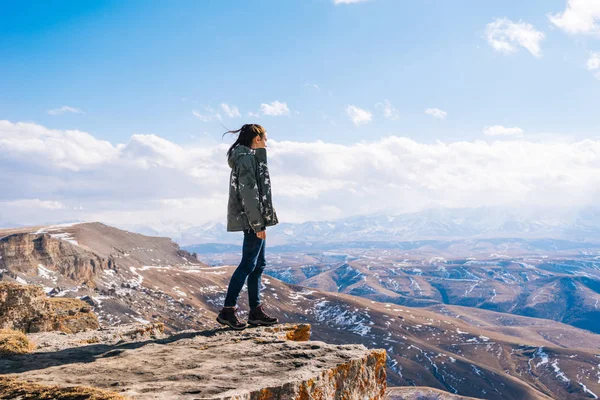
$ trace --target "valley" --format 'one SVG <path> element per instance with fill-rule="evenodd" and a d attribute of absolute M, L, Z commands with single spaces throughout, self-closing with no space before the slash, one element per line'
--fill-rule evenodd
<path fill-rule="evenodd" d="M 570 315 L 568 303 L 559 302 L 561 285 L 579 285 L 570 302 L 578 301 L 593 309 L 594 262 L 577 274 L 550 270 L 534 260 L 520 261 L 535 267 L 528 268 L 516 262 L 500 265 L 500 258 L 482 260 L 493 264 L 465 264 L 469 261 L 453 262 L 425 257 L 410 259 L 404 255 L 368 248 L 359 252 L 319 252 L 303 254 L 272 253 L 268 261 L 268 276 L 263 276 L 262 297 L 269 310 L 283 322 L 311 323 L 314 339 L 336 344 L 359 343 L 371 348 L 386 349 L 387 355 L 388 385 L 393 386 L 425 386 L 470 397 L 492 399 L 562 399 L 593 398 L 600 393 L 600 335 L 557 321 L 502 312 L 505 305 L 527 293 L 523 305 L 544 310 L 552 304 L 564 306 L 563 317 Z M 235 254 L 200 254 L 197 258 L 168 239 L 143 236 L 97 223 L 87 223 L 0 233 L 0 280 L 40 285 L 53 297 L 77 297 L 91 304 L 102 326 L 113 326 L 133 322 L 163 322 L 167 331 L 217 327 L 216 314 L 222 305 L 228 281 L 237 263 Z M 241 316 L 248 312 L 245 288 L 240 298 Z M 73 274 L 71 267 L 75 265 L 86 274 Z M 589 289 L 588 298 L 577 293 L 585 288 Z M 485 302 L 500 305 L 496 307 L 482 307 Z M 528 281 L 519 272 L 527 273 Z"/>
<path fill-rule="evenodd" d="M 329 251 L 301 253 L 272 251 L 267 254 L 268 266 L 264 273 L 286 282 L 337 293 L 344 293 L 379 301 L 414 307 L 426 307 L 443 304 L 470 307 L 524 316 L 549 319 L 600 333 L 600 251 L 580 248 L 553 251 L 525 250 L 520 246 L 516 249 L 510 249 L 511 241 L 500 242 L 494 246 L 481 246 L 482 242 L 478 241 L 478 251 L 459 242 L 447 244 L 443 250 L 440 242 L 436 247 L 426 244 L 407 250 L 388 249 L 350 248 Z M 239 253 L 204 253 L 198 257 L 211 265 L 231 265 L 239 262 Z"/>

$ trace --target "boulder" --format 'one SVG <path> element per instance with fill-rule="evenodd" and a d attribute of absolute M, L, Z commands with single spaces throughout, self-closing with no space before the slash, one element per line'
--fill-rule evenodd
<path fill-rule="evenodd" d="M 73 333 L 91 329 L 96 329 L 100 326 L 97 317 L 86 302 L 76 299 L 55 297 L 51 298 L 47 297 L 41 287 L 1 282 L 0 287 L 0 328 L 16 329 L 27 332 L 61 331 L 67 333 Z"/>

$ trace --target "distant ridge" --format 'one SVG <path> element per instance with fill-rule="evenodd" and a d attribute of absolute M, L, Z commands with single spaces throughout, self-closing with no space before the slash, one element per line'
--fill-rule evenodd
<path fill-rule="evenodd" d="M 412 213 L 392 215 L 384 214 L 365 215 L 327 221 L 312 221 L 301 223 L 286 223 L 284 217 L 281 224 L 269 229 L 269 245 L 289 245 L 299 243 L 321 244 L 325 243 L 366 241 L 373 242 L 401 242 L 421 240 L 445 240 L 518 239 L 563 240 L 580 243 L 600 243 L 600 208 L 588 208 L 569 212 L 565 211 L 543 210 L 524 211 L 507 208 L 483 207 L 479 208 L 447 209 L 435 209 Z M 240 234 L 227 232 L 224 224 L 219 221 L 182 230 L 172 229 L 165 233 L 183 246 L 208 243 L 234 244 L 240 242 Z M 135 229 L 151 229 L 139 227 Z"/>

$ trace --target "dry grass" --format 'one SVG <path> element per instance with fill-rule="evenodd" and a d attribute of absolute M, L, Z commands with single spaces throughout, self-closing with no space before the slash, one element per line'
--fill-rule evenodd
<path fill-rule="evenodd" d="M 27 290 L 28 287 L 23 285 L 19 283 L 13 282 L 4 281 L 0 282 L 0 290 Z"/>
<path fill-rule="evenodd" d="M 72 298 L 52 297 L 47 299 L 52 306 L 54 310 L 58 311 L 71 310 L 76 310 L 78 311 L 82 309 L 90 309 L 90 305 L 80 299 Z"/>
<path fill-rule="evenodd" d="M 82 340 L 81 339 L 80 343 L 87 344 L 93 344 L 100 343 L 100 339 L 98 337 L 94 336 L 88 339 Z"/>
<path fill-rule="evenodd" d="M 153 335 L 156 331 L 160 334 L 164 333 L 164 327 L 165 329 L 164 323 L 160 322 L 155 322 L 147 324 L 133 330 L 127 332 L 122 335 L 124 336 L 133 339 L 140 337 L 143 337 L 147 335 L 151 337 L 155 335 Z"/>
<path fill-rule="evenodd" d="M 12 378 L 4 377 L 0 377 L 0 399 L 42 400 L 127 400 L 127 397 L 114 393 L 94 388 L 80 386 L 68 387 L 63 387 L 37 384 L 22 381 Z"/>
<path fill-rule="evenodd" d="M 100 326 L 97 317 L 91 310 L 90 305 L 80 299 L 68 298 L 48 298 L 47 300 L 51 307 L 52 311 L 55 316 L 54 321 L 54 329 L 70 334 L 76 333 L 86 329 L 96 329 Z"/>
<path fill-rule="evenodd" d="M 19 354 L 24 354 L 29 353 L 35 348 L 35 344 L 31 342 L 23 332 L 17 330 L 9 329 L 0 329 L 0 354 L 8 355 Z"/>

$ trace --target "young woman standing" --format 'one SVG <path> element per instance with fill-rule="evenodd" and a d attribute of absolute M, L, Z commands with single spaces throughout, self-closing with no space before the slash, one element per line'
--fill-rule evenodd
<path fill-rule="evenodd" d="M 255 124 L 247 124 L 238 130 L 225 133 L 239 134 L 237 139 L 227 152 L 228 162 L 231 168 L 227 222 L 227 231 L 243 231 L 244 236 L 241 262 L 231 277 L 224 304 L 217 318 L 218 322 L 237 330 L 245 329 L 247 324 L 239 320 L 236 314 L 237 309 L 236 304 L 243 285 L 247 281 L 250 311 L 248 317 L 248 323 L 252 325 L 271 325 L 277 323 L 277 319 L 266 314 L 260 300 L 260 281 L 265 265 L 266 227 L 275 225 L 279 222 L 271 201 L 271 184 L 268 170 L 266 149 L 267 133 L 262 126 Z"/>

